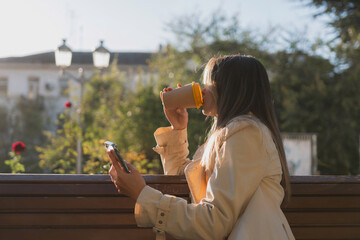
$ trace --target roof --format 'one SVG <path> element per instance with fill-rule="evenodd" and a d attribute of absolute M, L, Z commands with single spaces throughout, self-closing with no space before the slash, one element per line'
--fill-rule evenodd
<path fill-rule="evenodd" d="M 114 56 L 117 56 L 117 60 L 119 65 L 148 65 L 147 61 L 150 60 L 152 53 L 150 52 L 111 52 L 110 62 L 114 61 Z M 42 53 L 20 57 L 16 57 L 0 58 L 0 63 L 32 63 L 51 64 L 55 64 L 55 52 L 46 52 Z M 72 59 L 72 64 L 93 64 L 92 52 L 73 52 Z"/>

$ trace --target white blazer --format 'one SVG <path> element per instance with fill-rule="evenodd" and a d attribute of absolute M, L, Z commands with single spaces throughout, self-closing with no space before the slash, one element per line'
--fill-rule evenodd
<path fill-rule="evenodd" d="M 219 132 L 211 137 L 206 145 L 199 148 L 192 161 L 186 158 L 189 153 L 186 130 L 173 130 L 169 127 L 157 129 L 155 133 L 157 144 L 154 150 L 160 154 L 166 175 L 172 175 L 185 174 L 192 197 L 192 203 L 187 203 L 184 199 L 164 194 L 148 186 L 143 189 L 138 198 L 135 207 L 135 219 L 139 227 L 153 227 L 158 239 L 165 239 L 165 232 L 178 239 L 209 239 L 274 240 L 284 240 L 295 239 L 280 206 L 284 196 L 284 192 L 280 183 L 282 175 L 281 165 L 278 153 L 268 128 L 252 115 L 245 115 L 234 118 Z M 203 164 L 206 157 L 208 165 Z"/>

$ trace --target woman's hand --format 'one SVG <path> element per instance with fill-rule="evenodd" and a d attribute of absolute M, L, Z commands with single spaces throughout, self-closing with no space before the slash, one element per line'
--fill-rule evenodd
<path fill-rule="evenodd" d="M 188 113 L 185 108 L 167 109 L 165 107 L 163 103 L 163 109 L 166 117 L 172 126 L 173 129 L 176 130 L 181 130 L 186 128 L 188 123 Z M 172 90 L 174 89 L 170 87 L 168 88 L 164 88 L 160 93 L 161 100 L 163 101 L 163 97 L 162 96 L 163 92 L 167 92 Z M 182 87 L 181 83 L 176 86 L 181 87 Z"/>
<path fill-rule="evenodd" d="M 123 169 L 121 165 L 117 160 L 114 150 L 107 151 L 107 153 L 112 162 L 112 165 L 109 172 L 111 179 L 115 185 L 118 190 L 118 192 L 124 194 L 128 196 L 136 201 L 139 195 L 142 190 L 146 185 L 145 181 L 141 175 L 136 168 L 135 168 L 129 163 L 125 161 L 130 172 L 131 173 L 126 173 Z"/>

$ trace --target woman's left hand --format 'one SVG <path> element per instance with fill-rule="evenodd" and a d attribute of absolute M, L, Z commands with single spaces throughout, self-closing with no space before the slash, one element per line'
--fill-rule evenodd
<path fill-rule="evenodd" d="M 124 194 L 128 196 L 136 201 L 139 195 L 142 190 L 146 185 L 145 181 L 141 175 L 136 168 L 129 163 L 125 161 L 130 172 L 131 173 L 126 173 L 123 169 L 121 165 L 116 159 L 114 150 L 107 152 L 110 159 L 111 159 L 112 163 L 109 173 L 112 181 L 115 185 L 118 190 L 118 192 Z"/>

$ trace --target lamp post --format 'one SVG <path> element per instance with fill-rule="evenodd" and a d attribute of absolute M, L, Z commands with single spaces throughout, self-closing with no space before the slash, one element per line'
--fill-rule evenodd
<path fill-rule="evenodd" d="M 79 102 L 77 110 L 77 122 L 80 127 L 80 132 L 77 138 L 77 143 L 76 147 L 77 151 L 76 170 L 77 175 L 82 173 L 82 141 L 84 126 L 81 120 L 81 114 L 82 110 L 81 106 L 83 97 L 85 83 L 89 81 L 93 76 L 89 77 L 85 77 L 83 68 L 78 68 L 78 77 L 73 75 L 68 72 L 65 72 L 65 69 L 71 65 L 72 56 L 72 52 L 70 48 L 66 44 L 66 39 L 63 39 L 63 44 L 58 47 L 55 51 L 55 60 L 56 66 L 60 67 L 61 71 L 60 75 L 65 75 L 74 80 L 80 84 L 80 95 Z M 92 54 L 94 66 L 99 69 L 102 70 L 109 66 L 110 58 L 110 53 L 103 45 L 103 41 L 100 41 L 100 46 L 95 49 Z"/>

